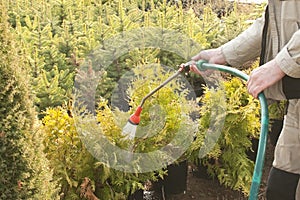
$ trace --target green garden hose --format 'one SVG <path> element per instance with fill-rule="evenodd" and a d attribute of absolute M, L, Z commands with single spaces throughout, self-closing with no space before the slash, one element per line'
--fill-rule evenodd
<path fill-rule="evenodd" d="M 259 142 L 257 155 L 253 174 L 251 187 L 250 190 L 249 200 L 255 200 L 257 199 L 261 181 L 263 167 L 264 165 L 265 154 L 266 146 L 268 131 L 269 116 L 268 115 L 268 107 L 266 99 L 262 91 L 258 96 L 259 101 L 261 106 L 261 125 Z M 195 64 L 200 71 L 206 70 L 209 69 L 216 70 L 229 73 L 242 79 L 247 81 L 249 78 L 249 76 L 241 71 L 234 68 L 222 65 L 212 64 L 211 64 L 204 60 L 200 60 L 195 63 Z"/>

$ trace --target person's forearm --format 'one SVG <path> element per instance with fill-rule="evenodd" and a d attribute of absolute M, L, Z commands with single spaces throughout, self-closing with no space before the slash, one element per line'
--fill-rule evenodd
<path fill-rule="evenodd" d="M 233 66 L 237 66 L 241 65 L 250 60 L 252 60 L 256 58 L 260 55 L 261 48 L 262 32 L 264 24 L 264 20 L 263 18 L 259 18 L 247 29 L 243 32 L 237 37 L 225 44 L 221 46 L 221 50 L 225 58 L 227 63 Z"/>
<path fill-rule="evenodd" d="M 281 50 L 275 58 L 276 61 L 279 65 L 282 71 L 289 76 L 293 77 L 294 78 L 300 78 L 300 30 L 298 30 L 298 31 L 294 33 L 292 37 L 285 47 Z"/>

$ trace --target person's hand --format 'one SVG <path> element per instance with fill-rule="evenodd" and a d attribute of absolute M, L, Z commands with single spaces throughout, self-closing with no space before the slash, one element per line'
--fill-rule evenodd
<path fill-rule="evenodd" d="M 279 66 L 274 59 L 265 64 L 253 70 L 250 75 L 249 79 L 247 82 L 247 89 L 250 94 L 255 98 L 257 98 L 259 93 L 261 92 L 275 83 L 281 79 L 285 76 L 285 73 L 281 70 Z"/>
<path fill-rule="evenodd" d="M 220 48 L 215 48 L 217 49 L 212 49 L 204 50 L 200 52 L 196 55 L 192 57 L 192 61 L 205 60 L 212 64 L 226 64 L 226 61 L 222 53 Z M 196 67 L 197 66 L 192 64 L 190 67 L 190 71 L 191 71 L 197 74 L 202 75 L 209 76 L 212 72 L 212 70 L 209 70 L 201 71 Z"/>
<path fill-rule="evenodd" d="M 221 48 L 217 48 L 215 49 L 210 49 L 201 51 L 201 52 L 194 56 L 192 58 L 193 61 L 204 60 L 208 61 L 208 63 L 216 64 L 220 64 L 222 65 L 226 64 L 226 60 L 221 51 Z"/>

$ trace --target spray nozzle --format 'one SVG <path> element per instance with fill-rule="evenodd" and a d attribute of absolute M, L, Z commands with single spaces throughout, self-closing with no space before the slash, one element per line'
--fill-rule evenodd
<path fill-rule="evenodd" d="M 189 72 L 190 68 L 190 65 L 194 64 L 195 65 L 196 65 L 199 70 L 206 70 L 206 69 L 203 64 L 208 62 L 204 60 L 200 60 L 198 61 L 190 61 L 182 65 L 182 66 L 174 75 L 170 77 L 166 80 L 163 83 L 153 90 L 147 95 L 142 99 L 140 106 L 138 106 L 138 107 L 133 115 L 131 115 L 128 121 L 132 124 L 134 125 L 138 125 L 140 121 L 140 114 L 142 110 L 142 107 L 146 99 L 148 98 L 156 92 L 163 87 L 168 83 L 175 78 L 182 72 Z"/>
<path fill-rule="evenodd" d="M 142 109 L 142 107 L 140 106 L 138 106 L 134 114 L 131 115 L 128 121 L 133 124 L 136 125 L 138 125 L 140 121 L 140 116 Z"/>

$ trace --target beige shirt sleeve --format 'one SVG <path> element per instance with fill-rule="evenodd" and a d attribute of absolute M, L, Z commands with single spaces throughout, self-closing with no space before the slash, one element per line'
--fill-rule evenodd
<path fill-rule="evenodd" d="M 283 72 L 289 76 L 296 78 L 300 78 L 300 30 L 299 30 L 294 33 L 292 37 L 289 41 L 277 55 L 275 58 L 276 61 L 279 65 Z"/>
<path fill-rule="evenodd" d="M 221 46 L 221 50 L 225 58 L 227 63 L 233 66 L 239 66 L 250 60 L 252 60 L 256 58 L 260 55 L 261 48 L 262 32 L 264 24 L 264 17 L 257 19 L 252 25 L 238 36 L 232 40 Z"/>

